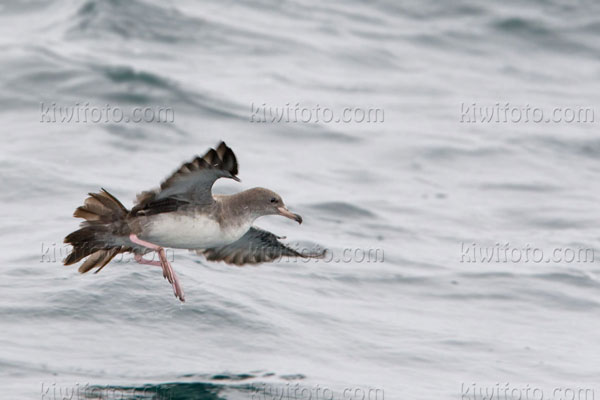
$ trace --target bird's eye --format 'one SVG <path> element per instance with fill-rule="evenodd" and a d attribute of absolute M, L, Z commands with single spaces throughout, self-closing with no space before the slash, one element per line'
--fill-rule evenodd
<path fill-rule="evenodd" d="M 277 199 L 275 198 L 271 198 L 270 202 L 273 203 L 277 203 Z"/>

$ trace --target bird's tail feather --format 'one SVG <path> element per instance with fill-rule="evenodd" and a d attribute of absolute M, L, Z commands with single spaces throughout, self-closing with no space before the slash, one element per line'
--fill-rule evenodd
<path fill-rule="evenodd" d="M 79 269 L 79 273 L 84 273 L 96 267 L 98 272 L 119 253 L 130 250 L 122 245 L 116 244 L 114 238 L 117 233 L 126 234 L 123 230 L 126 226 L 125 220 L 129 211 L 112 195 L 103 189 L 98 193 L 90 193 L 83 206 L 77 207 L 73 216 L 85 219 L 80 229 L 71 233 L 63 241 L 74 246 L 71 252 L 64 260 L 64 265 L 71 265 L 86 257 L 88 257 Z"/>

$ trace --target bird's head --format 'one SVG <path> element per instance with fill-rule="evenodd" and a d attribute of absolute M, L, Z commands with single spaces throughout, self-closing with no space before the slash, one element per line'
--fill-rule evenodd
<path fill-rule="evenodd" d="M 281 197 L 276 193 L 270 190 L 263 188 L 255 188 L 247 190 L 247 195 L 251 200 L 250 202 L 253 213 L 258 216 L 273 215 L 280 215 L 294 220 L 300 224 L 302 221 L 302 217 L 289 211 L 285 205 Z"/>

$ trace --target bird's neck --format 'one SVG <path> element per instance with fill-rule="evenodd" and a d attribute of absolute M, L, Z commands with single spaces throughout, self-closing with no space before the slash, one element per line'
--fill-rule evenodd
<path fill-rule="evenodd" d="M 217 200 L 220 204 L 223 217 L 222 224 L 230 227 L 233 225 L 243 225 L 249 228 L 259 216 L 249 205 L 245 191 L 231 195 L 222 195 L 218 196 Z"/>

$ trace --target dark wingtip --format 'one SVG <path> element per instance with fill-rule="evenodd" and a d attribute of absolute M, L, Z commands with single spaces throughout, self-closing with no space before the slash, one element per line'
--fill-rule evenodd
<path fill-rule="evenodd" d="M 226 170 L 232 174 L 230 175 L 236 176 L 238 173 L 238 166 L 237 159 L 232 149 L 228 147 L 225 141 L 221 141 L 216 148 L 216 152 L 222 163 L 222 168 Z"/>

